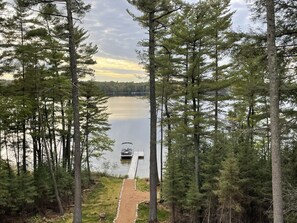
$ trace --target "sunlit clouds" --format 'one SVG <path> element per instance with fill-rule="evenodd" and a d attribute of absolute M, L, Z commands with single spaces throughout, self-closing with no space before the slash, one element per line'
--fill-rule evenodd
<path fill-rule="evenodd" d="M 96 56 L 97 64 L 92 68 L 96 70 L 94 78 L 97 81 L 128 81 L 141 82 L 147 80 L 147 76 L 140 65 L 137 62 L 137 54 L 134 50 L 141 50 L 139 47 L 138 42 L 147 38 L 147 31 L 139 26 L 139 24 L 127 13 L 127 9 L 133 13 L 137 14 L 137 10 L 126 1 L 128 0 L 85 0 L 85 2 L 92 5 L 92 9 L 85 17 L 83 25 L 88 32 L 90 38 L 88 40 L 98 46 L 99 50 Z M 231 0 L 231 11 L 235 11 L 232 28 L 235 30 L 245 30 L 248 28 L 249 16 L 250 16 L 248 3 L 255 0 Z M 197 0 L 187 0 L 188 2 L 197 3 Z M 125 59 L 111 59 L 109 58 L 127 58 Z"/>
<path fill-rule="evenodd" d="M 141 82 L 146 81 L 147 77 L 141 65 L 140 65 L 136 62 L 131 60 L 119 59 L 108 58 L 102 57 L 96 57 L 97 64 L 92 67 L 95 71 L 95 74 L 94 79 L 97 81 L 128 81 Z"/>

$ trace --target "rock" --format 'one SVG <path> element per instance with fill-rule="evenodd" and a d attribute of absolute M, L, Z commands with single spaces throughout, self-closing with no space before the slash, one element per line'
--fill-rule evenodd
<path fill-rule="evenodd" d="M 102 212 L 104 213 L 100 213 L 99 216 L 100 219 L 105 219 L 106 217 L 106 213 Z"/>

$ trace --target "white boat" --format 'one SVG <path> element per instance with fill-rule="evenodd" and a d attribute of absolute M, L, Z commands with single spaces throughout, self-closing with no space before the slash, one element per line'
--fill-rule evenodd
<path fill-rule="evenodd" d="M 121 158 L 123 159 L 127 158 L 125 159 L 131 159 L 133 155 L 133 144 L 130 142 L 123 142 L 121 145 Z"/>

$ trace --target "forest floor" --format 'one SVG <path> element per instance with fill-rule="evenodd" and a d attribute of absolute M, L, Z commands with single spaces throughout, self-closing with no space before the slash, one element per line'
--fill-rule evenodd
<path fill-rule="evenodd" d="M 148 222 L 149 204 L 149 179 L 126 179 L 110 177 L 104 177 L 106 176 L 95 179 L 96 183 L 95 185 L 84 193 L 82 207 L 83 223 L 94 223 L 98 222 L 113 223 L 144 223 Z M 52 213 L 46 216 L 36 216 L 26 221 L 28 223 L 72 223 L 72 207 L 62 216 L 58 216 Z M 163 223 L 168 223 L 170 215 L 168 209 L 159 203 L 158 208 L 158 220 Z"/>
<path fill-rule="evenodd" d="M 112 223 L 116 216 L 119 197 L 122 186 L 123 179 L 119 178 L 102 176 L 96 179 L 95 178 L 96 184 L 89 189 L 84 192 L 83 197 L 82 211 L 83 223 L 94 223 L 99 222 Z M 68 209 L 70 210 L 65 210 L 65 214 L 63 216 L 59 216 L 52 214 L 48 214 L 45 216 L 36 216 L 26 221 L 30 223 L 72 223 L 72 208 Z"/>
<path fill-rule="evenodd" d="M 104 222 L 109 223 L 115 222 L 116 223 L 132 223 L 136 220 L 137 216 L 138 204 L 149 200 L 149 184 L 147 179 L 125 179 L 109 177 L 100 177 L 95 180 L 96 184 L 84 193 L 82 206 L 83 222 L 88 223 Z M 72 223 L 72 210 L 70 209 L 62 216 L 57 216 L 52 213 L 46 216 L 36 216 L 25 222 L 32 223 Z M 143 215 L 148 216 L 148 211 L 147 209 Z"/>

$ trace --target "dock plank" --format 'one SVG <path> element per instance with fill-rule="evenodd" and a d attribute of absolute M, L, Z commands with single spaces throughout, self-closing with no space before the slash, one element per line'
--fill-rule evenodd
<path fill-rule="evenodd" d="M 136 175 L 137 168 L 139 157 L 143 157 L 143 152 L 134 152 L 132 158 L 130 166 L 128 173 L 128 179 L 134 179 Z"/>

